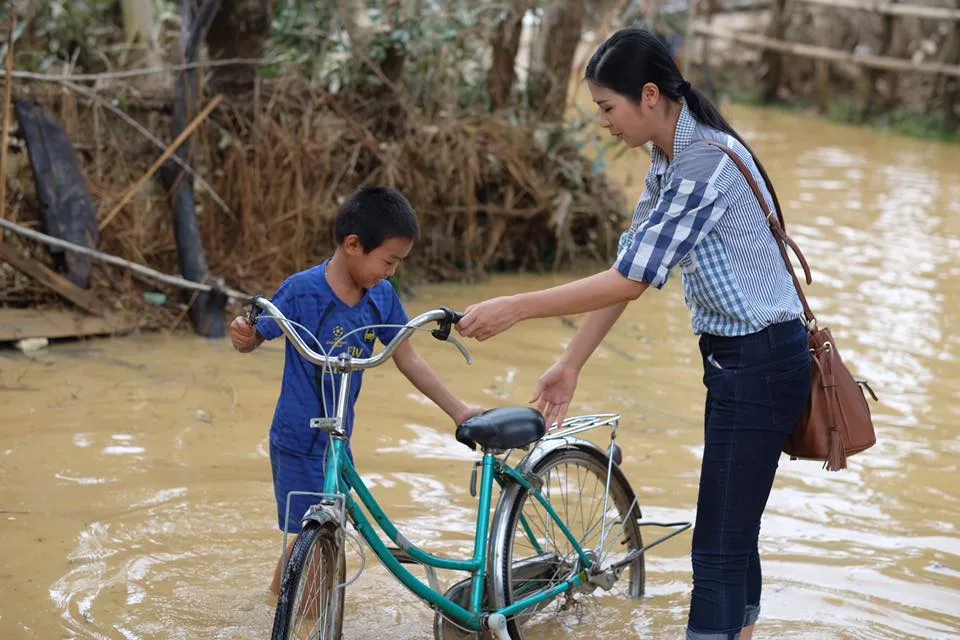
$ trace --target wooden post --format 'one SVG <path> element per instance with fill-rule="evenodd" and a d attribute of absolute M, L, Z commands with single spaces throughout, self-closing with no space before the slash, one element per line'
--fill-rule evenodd
<path fill-rule="evenodd" d="M 685 78 L 689 77 L 691 67 L 694 45 L 694 39 L 693 28 L 696 17 L 696 12 L 697 0 L 690 0 L 690 3 L 687 14 L 687 20 L 684 31 L 684 48 L 682 73 Z"/>
<path fill-rule="evenodd" d="M 196 216 L 192 177 L 170 160 L 159 173 L 168 193 L 172 212 L 181 273 L 187 280 L 204 283 L 209 274 L 205 251 Z M 197 12 L 194 7 L 196 0 L 182 0 L 181 49 L 181 63 L 191 63 L 196 60 L 198 48 L 205 32 L 219 6 L 219 0 L 207 0 Z M 193 297 L 189 312 L 195 332 L 206 337 L 223 337 L 225 333 L 224 309 L 227 298 L 210 292 L 200 292 Z M 180 71 L 177 78 L 177 88 L 173 114 L 175 139 L 183 132 L 196 109 L 200 94 L 197 72 L 193 69 Z M 185 160 L 189 157 L 190 140 L 186 140 L 175 154 Z"/>
<path fill-rule="evenodd" d="M 859 88 L 860 97 L 858 111 L 858 121 L 863 122 L 869 118 L 876 93 L 876 84 L 881 74 L 878 70 L 865 67 Z M 885 13 L 882 18 L 882 28 L 880 49 L 877 55 L 884 56 L 889 56 L 896 24 L 896 19 L 892 13 Z"/>
<path fill-rule="evenodd" d="M 960 78 L 944 76 L 940 78 L 944 126 L 950 131 L 956 131 L 959 127 L 957 109 L 960 98 Z M 953 26 L 952 33 L 945 43 L 941 59 L 946 64 L 960 65 L 960 21 L 956 21 Z M 955 0 L 955 6 L 960 10 L 960 0 Z"/>
<path fill-rule="evenodd" d="M 558 122 L 563 119 L 566 109 L 574 56 L 581 37 L 582 24 L 585 12 L 584 0 L 554 0 L 546 9 L 534 49 L 533 61 L 527 83 L 529 99 L 532 110 L 547 121 Z"/>
<path fill-rule="evenodd" d="M 271 25 L 271 0 L 222 0 L 220 8 L 213 17 L 205 36 L 211 58 L 217 60 L 241 58 L 259 58 L 263 56 L 266 40 L 269 36 Z M 216 91 L 235 95 L 252 91 L 259 69 L 253 65 L 241 65 L 214 70 L 210 80 L 210 86 Z"/>
<path fill-rule="evenodd" d="M 831 92 L 830 85 L 830 63 L 826 60 L 820 59 L 815 61 L 815 76 L 817 92 L 817 109 L 820 114 L 828 113 Z M 817 44 L 825 48 L 829 45 L 828 36 L 829 30 L 825 24 L 831 19 L 832 10 L 827 8 L 814 17 L 815 30 L 817 34 L 815 38 Z"/>
<path fill-rule="evenodd" d="M 894 24 L 890 48 L 888 52 L 889 57 L 897 59 L 903 59 L 907 54 L 908 50 L 909 38 L 904 29 L 902 21 L 896 21 Z M 889 71 L 886 73 L 888 88 L 888 94 L 883 102 L 882 108 L 886 111 L 890 111 L 894 109 L 898 102 L 900 72 Z"/>
<path fill-rule="evenodd" d="M 783 54 L 774 50 L 767 49 L 761 54 L 760 61 L 761 86 L 760 99 L 762 103 L 770 103 L 776 99 L 781 82 L 783 67 Z M 772 0 L 770 10 L 770 21 L 767 31 L 767 37 L 781 42 L 784 38 L 786 25 L 788 17 L 786 10 L 786 0 Z"/>
<path fill-rule="evenodd" d="M 491 44 L 492 54 L 492 62 L 487 76 L 490 105 L 491 111 L 495 111 L 505 106 L 509 103 L 510 94 L 516 77 L 515 71 L 516 59 L 522 33 L 524 15 L 532 6 L 531 0 L 513 0 L 510 8 L 499 23 Z"/>

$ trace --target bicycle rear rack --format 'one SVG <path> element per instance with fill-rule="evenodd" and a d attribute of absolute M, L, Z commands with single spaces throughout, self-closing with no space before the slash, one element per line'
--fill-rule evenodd
<path fill-rule="evenodd" d="M 554 423 L 547 430 L 541 441 L 561 438 L 584 432 L 596 428 L 608 426 L 613 430 L 614 439 L 618 430 L 621 414 L 588 414 L 566 419 L 562 427 Z"/>

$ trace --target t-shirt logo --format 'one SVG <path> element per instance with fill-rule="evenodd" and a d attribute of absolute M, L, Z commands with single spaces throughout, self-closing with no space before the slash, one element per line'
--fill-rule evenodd
<path fill-rule="evenodd" d="M 373 329 L 369 329 L 365 332 L 364 336 L 364 340 L 367 342 L 371 342 L 372 343 L 375 339 L 376 335 Z"/>

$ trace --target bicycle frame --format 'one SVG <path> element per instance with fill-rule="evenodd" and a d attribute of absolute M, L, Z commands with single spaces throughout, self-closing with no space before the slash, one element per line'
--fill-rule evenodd
<path fill-rule="evenodd" d="M 395 526 L 377 502 L 346 454 L 346 433 L 342 426 L 351 371 L 339 373 L 340 383 L 337 405 L 337 418 L 322 427 L 329 435 L 326 457 L 324 493 L 328 496 L 342 496 L 348 516 L 368 545 L 387 568 L 405 587 L 463 627 L 475 631 L 482 630 L 485 615 L 496 613 L 509 617 L 527 608 L 553 598 L 588 580 L 588 571 L 593 562 L 538 487 L 532 485 L 526 477 L 488 451 L 484 452 L 481 465 L 482 469 L 473 556 L 467 560 L 438 557 L 424 551 L 409 541 Z M 508 479 L 518 483 L 538 501 L 578 554 L 582 569 L 561 583 L 542 593 L 528 597 L 498 611 L 482 611 L 487 578 L 488 543 L 490 531 L 493 484 L 495 479 L 502 484 Z M 468 572 L 472 576 L 469 610 L 429 586 L 406 569 L 380 538 L 371 521 L 361 509 L 360 504 L 370 512 L 373 520 L 393 543 L 417 563 L 427 567 Z M 521 521 L 534 546 L 538 547 L 521 514 Z M 355 493 L 359 500 L 359 504 L 351 494 Z"/>

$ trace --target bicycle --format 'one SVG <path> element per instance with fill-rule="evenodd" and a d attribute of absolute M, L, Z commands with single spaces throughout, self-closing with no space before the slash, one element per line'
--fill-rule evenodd
<path fill-rule="evenodd" d="M 621 416 L 614 414 L 579 416 L 548 429 L 540 412 L 528 407 L 494 408 L 457 426 L 456 439 L 483 454 L 471 473 L 470 492 L 479 501 L 472 558 L 456 559 L 431 555 L 409 541 L 389 519 L 345 453 L 347 435 L 342 424 L 351 374 L 387 362 L 398 346 L 427 324 L 437 323 L 432 335 L 457 347 L 470 365 L 472 361 L 467 349 L 450 334 L 462 315 L 447 308 L 428 311 L 407 322 L 379 354 L 358 359 L 345 354 L 334 357 L 313 351 L 283 314 L 267 299 L 256 295 L 250 301 L 252 322 L 262 311 L 275 320 L 301 356 L 341 379 L 334 416 L 313 419 L 310 426 L 328 433 L 324 488 L 302 518 L 302 530 L 283 569 L 272 634 L 274 640 L 293 638 L 335 639 L 341 636 L 346 585 L 345 554 L 348 519 L 375 555 L 401 583 L 435 610 L 433 635 L 439 639 L 492 637 L 496 640 L 518 640 L 552 615 L 580 608 L 583 599 L 599 590 L 610 593 L 621 583 L 628 598 L 641 598 L 645 589 L 645 551 L 691 527 L 690 522 L 644 523 L 634 490 L 620 468 L 622 453 L 615 441 Z M 471 574 L 441 594 L 436 569 L 460 571 Z M 610 427 L 610 445 L 608 450 L 575 435 L 602 427 Z M 650 524 L 676 530 L 645 546 L 639 528 Z M 417 564 L 425 569 L 426 584 L 403 566 Z M 517 448 L 528 451 L 513 467 L 506 461 Z M 585 509 L 586 486 L 590 478 L 596 494 Z M 395 546 L 385 544 L 372 526 L 371 518 Z M 502 489 L 492 517 L 494 482 Z M 577 488 L 570 487 L 571 467 Z M 282 554 L 288 545 L 285 530 Z"/>

